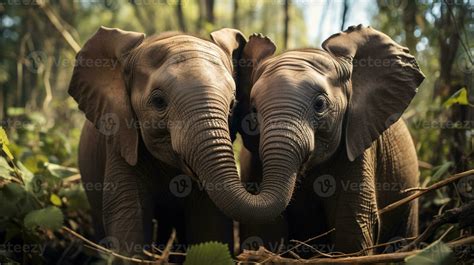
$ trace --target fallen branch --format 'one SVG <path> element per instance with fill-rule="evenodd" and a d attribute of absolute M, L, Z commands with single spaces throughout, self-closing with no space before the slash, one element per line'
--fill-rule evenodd
<path fill-rule="evenodd" d="M 474 173 L 474 169 L 460 173 L 456 174 L 439 182 L 434 184 L 429 187 L 404 198 L 381 209 L 377 212 L 380 214 L 390 211 L 417 198 L 421 196 L 430 191 L 435 190 L 462 178 L 468 176 L 473 175 Z"/>
<path fill-rule="evenodd" d="M 424 241 L 430 237 L 438 228 L 445 224 L 459 223 L 461 228 L 466 227 L 473 224 L 474 218 L 474 201 L 471 202 L 458 208 L 451 209 L 445 212 L 441 215 L 435 217 L 435 218 L 425 230 L 425 231 L 409 244 L 405 246 L 398 251 L 405 251 L 410 250 L 416 247 L 420 243 Z"/>
<path fill-rule="evenodd" d="M 257 262 L 261 260 L 267 261 L 278 264 L 354 264 L 356 263 L 371 264 L 397 262 L 402 262 L 406 257 L 414 255 L 422 251 L 423 250 L 416 250 L 404 252 L 366 256 L 347 257 L 337 258 L 323 258 L 301 259 L 284 258 L 269 251 L 262 247 L 259 250 L 255 251 L 244 250 L 243 254 L 239 255 L 239 257 L 246 257 L 246 260 L 240 259 L 242 261 L 252 261 Z M 474 236 L 470 236 L 462 239 L 446 243 L 448 247 L 453 248 L 460 246 L 474 244 Z"/>
<path fill-rule="evenodd" d="M 179 255 L 181 256 L 186 254 L 184 253 L 178 253 L 170 251 L 173 243 L 176 237 L 176 234 L 174 230 L 171 236 L 166 245 L 165 250 L 162 251 L 156 248 L 154 248 L 163 254 L 158 255 L 151 253 L 147 251 L 144 251 L 145 254 L 156 259 L 154 260 L 147 260 L 125 256 L 117 253 L 113 251 L 95 243 L 76 232 L 66 226 L 62 226 L 62 229 L 68 233 L 84 242 L 87 245 L 85 246 L 93 249 L 112 256 L 120 259 L 125 261 L 129 261 L 142 264 L 159 264 L 166 263 L 170 255 Z"/>

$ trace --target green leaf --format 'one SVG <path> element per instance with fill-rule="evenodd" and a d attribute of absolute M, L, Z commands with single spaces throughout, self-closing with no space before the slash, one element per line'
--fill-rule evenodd
<path fill-rule="evenodd" d="M 2 150 L 6 155 L 8 159 L 13 160 L 13 156 L 7 145 L 9 144 L 9 141 L 6 133 L 2 127 L 0 127 L 0 146 Z"/>
<path fill-rule="evenodd" d="M 26 228 L 33 229 L 38 226 L 42 228 L 51 229 L 59 229 L 63 223 L 64 217 L 60 209 L 54 206 L 52 206 L 39 210 L 35 210 L 27 214 L 24 219 L 24 224 Z"/>
<path fill-rule="evenodd" d="M 51 163 L 46 163 L 45 165 L 48 171 L 55 177 L 60 178 L 65 178 L 74 175 L 79 174 L 78 170 L 74 168 L 65 167 L 63 166 Z"/>
<path fill-rule="evenodd" d="M 10 166 L 4 157 L 0 157 L 0 177 L 6 179 L 10 180 L 12 178 L 11 176 L 12 170 Z"/>
<path fill-rule="evenodd" d="M 453 166 L 453 163 L 451 162 L 447 162 L 439 166 L 434 168 L 435 172 L 432 176 L 432 180 L 434 181 L 438 181 L 440 178 L 446 174 L 451 166 Z"/>
<path fill-rule="evenodd" d="M 424 249 L 420 252 L 414 255 L 405 258 L 406 265 L 432 265 L 455 264 L 454 256 L 451 249 L 445 244 L 441 240 L 437 240 Z"/>
<path fill-rule="evenodd" d="M 197 265 L 208 264 L 233 265 L 234 263 L 232 259 L 229 251 L 227 245 L 217 242 L 208 242 L 192 246 L 191 246 L 186 255 L 185 265 Z"/>
<path fill-rule="evenodd" d="M 61 198 L 57 195 L 55 194 L 51 194 L 50 197 L 50 201 L 53 205 L 57 206 L 61 206 L 62 204 Z"/>
<path fill-rule="evenodd" d="M 448 108 L 449 106 L 450 108 L 453 104 L 468 105 L 469 105 L 468 97 L 467 95 L 467 91 L 466 87 L 464 87 L 454 93 L 449 99 L 445 101 L 443 105 Z"/>

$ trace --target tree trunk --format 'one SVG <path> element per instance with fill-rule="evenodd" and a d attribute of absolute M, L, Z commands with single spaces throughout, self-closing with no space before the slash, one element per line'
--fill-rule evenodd
<path fill-rule="evenodd" d="M 341 24 L 341 29 L 339 30 L 344 31 L 345 27 L 346 20 L 347 14 L 349 7 L 349 5 L 348 0 L 344 0 L 343 5 L 342 19 Z"/>
<path fill-rule="evenodd" d="M 289 32 L 289 20 L 290 22 L 289 12 L 290 0 L 285 0 L 284 9 L 284 15 L 285 13 L 284 20 L 284 47 L 282 48 L 286 49 L 288 48 Z"/>
<path fill-rule="evenodd" d="M 179 24 L 180 29 L 182 32 L 186 32 L 187 31 L 186 27 L 185 18 L 183 13 L 182 4 L 182 0 L 178 0 L 176 7 L 176 12 Z"/>
<path fill-rule="evenodd" d="M 407 5 L 404 9 L 403 16 L 403 23 L 405 34 L 405 45 L 409 48 L 411 53 L 415 53 L 416 52 L 416 48 L 417 40 L 414 34 L 415 28 L 417 24 L 416 19 L 416 15 L 418 12 L 418 6 L 417 1 L 407 1 Z"/>
<path fill-rule="evenodd" d="M 233 3 L 233 11 L 232 24 L 234 28 L 239 28 L 239 20 L 238 15 L 239 7 L 238 0 L 234 0 Z"/>
<path fill-rule="evenodd" d="M 204 29 L 203 26 L 208 23 L 213 24 L 214 24 L 214 0 L 199 0 L 199 13 L 198 30 L 200 31 Z"/>

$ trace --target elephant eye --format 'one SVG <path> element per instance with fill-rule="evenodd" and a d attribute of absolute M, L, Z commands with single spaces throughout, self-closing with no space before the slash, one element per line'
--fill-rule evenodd
<path fill-rule="evenodd" d="M 321 95 L 317 97 L 314 102 L 313 107 L 317 114 L 318 113 L 322 113 L 326 110 L 327 106 L 327 101 L 325 97 Z"/>
<path fill-rule="evenodd" d="M 167 103 L 163 96 L 159 95 L 154 95 L 152 98 L 151 103 L 155 109 L 156 108 L 158 110 L 163 110 L 167 107 Z"/>

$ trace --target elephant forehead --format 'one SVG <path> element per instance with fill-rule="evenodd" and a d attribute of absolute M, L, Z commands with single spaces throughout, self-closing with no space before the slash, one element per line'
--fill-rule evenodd
<path fill-rule="evenodd" d="M 295 74 L 291 72 L 311 71 L 315 71 L 325 76 L 332 76 L 336 69 L 335 63 L 331 56 L 325 52 L 321 50 L 317 49 L 307 49 L 301 50 L 288 51 L 281 54 L 268 60 L 262 65 L 263 71 L 268 73 L 277 72 L 283 73 L 279 70 L 290 70 L 285 73 L 291 74 Z"/>
<path fill-rule="evenodd" d="M 150 43 L 143 54 L 144 59 L 148 61 L 150 65 L 154 65 L 166 63 L 167 64 L 178 64 L 195 59 L 200 59 L 231 69 L 229 59 L 223 51 L 216 45 L 206 40 L 187 35 L 177 35 L 165 39 L 161 39 Z M 197 64 L 200 60 L 196 60 Z"/>

